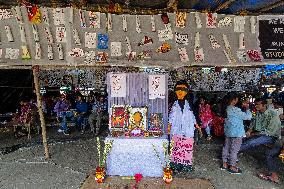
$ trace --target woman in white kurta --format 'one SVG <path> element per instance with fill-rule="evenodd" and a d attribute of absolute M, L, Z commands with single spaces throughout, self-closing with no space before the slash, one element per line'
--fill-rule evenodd
<path fill-rule="evenodd" d="M 196 120 L 191 107 L 190 108 L 189 102 L 184 98 L 187 96 L 189 88 L 188 84 L 184 81 L 179 81 L 175 87 L 175 91 L 177 98 L 172 107 L 169 117 L 169 124 L 171 137 L 174 141 L 174 145 L 172 155 L 170 166 L 175 171 L 184 171 L 188 172 L 192 170 L 192 162 L 193 142 L 194 132 L 196 124 Z"/>

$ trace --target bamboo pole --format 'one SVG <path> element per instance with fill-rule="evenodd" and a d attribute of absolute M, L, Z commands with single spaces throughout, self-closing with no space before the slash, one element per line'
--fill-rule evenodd
<path fill-rule="evenodd" d="M 44 116 L 42 109 L 42 104 L 40 92 L 39 83 L 38 73 L 39 71 L 39 66 L 35 66 L 31 69 L 33 69 L 34 82 L 35 88 L 37 99 L 38 110 L 40 118 L 41 123 L 42 135 L 42 139 L 44 147 L 45 154 L 45 158 L 48 159 L 50 158 L 49 153 L 48 145 L 47 140 L 46 132 L 46 128 Z"/>

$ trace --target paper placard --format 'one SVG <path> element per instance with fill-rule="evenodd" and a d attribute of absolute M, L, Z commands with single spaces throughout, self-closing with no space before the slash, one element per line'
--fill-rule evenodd
<path fill-rule="evenodd" d="M 66 43 L 66 28 L 64 27 L 56 27 L 56 38 L 57 42 L 62 42 Z"/>
<path fill-rule="evenodd" d="M 73 24 L 74 20 L 74 11 L 73 7 L 69 7 L 69 23 L 72 24 Z"/>
<path fill-rule="evenodd" d="M 65 20 L 64 9 L 62 8 L 55 8 L 54 10 L 53 8 L 53 13 L 54 25 L 56 26 L 63 25 L 65 24 Z"/>
<path fill-rule="evenodd" d="M 96 33 L 86 32 L 85 33 L 85 47 L 90 48 L 96 48 Z"/>
<path fill-rule="evenodd" d="M 21 40 L 22 43 L 26 43 L 26 40 L 25 29 L 24 25 L 19 25 L 20 32 Z"/>
<path fill-rule="evenodd" d="M 53 36 L 52 35 L 49 27 L 47 27 L 44 29 L 46 37 L 48 44 L 52 44 L 53 42 Z"/>
<path fill-rule="evenodd" d="M 111 13 L 108 13 L 107 16 L 107 22 L 106 26 L 108 27 L 106 27 L 107 31 L 112 31 L 112 17 Z"/>
<path fill-rule="evenodd" d="M 181 47 L 183 48 L 178 48 L 178 51 L 181 62 L 188 62 L 189 60 L 189 58 L 185 47 Z"/>
<path fill-rule="evenodd" d="M 234 19 L 234 32 L 243 32 L 241 33 L 245 32 L 245 17 L 243 16 L 235 16 Z"/>
<path fill-rule="evenodd" d="M 15 41 L 14 40 L 12 32 L 10 26 L 7 26 L 6 24 L 5 29 L 8 41 L 11 42 Z"/>
<path fill-rule="evenodd" d="M 0 9 L 0 20 L 3 20 L 8 19 L 13 17 L 13 15 L 11 11 L 12 10 L 6 9 Z"/>
<path fill-rule="evenodd" d="M 100 28 L 100 12 L 97 12 L 89 11 L 89 22 L 90 28 L 98 28 L 96 29 Z"/>
<path fill-rule="evenodd" d="M 157 98 L 164 99 L 165 97 L 166 92 L 165 75 L 149 75 L 149 99 L 155 99 Z"/>
<path fill-rule="evenodd" d="M 67 54 L 70 56 L 74 58 L 83 57 L 84 57 L 84 53 L 83 49 L 79 48 L 75 48 L 71 49 L 71 51 Z"/>
<path fill-rule="evenodd" d="M 10 48 L 6 48 L 5 58 L 10 59 L 18 59 L 19 55 L 20 51 L 19 53 L 19 49 Z"/>
<path fill-rule="evenodd" d="M 206 16 L 206 28 L 216 28 L 217 26 L 217 13 L 207 13 Z"/>
<path fill-rule="evenodd" d="M 176 15 L 176 27 L 184 28 L 186 27 L 186 23 L 187 13 L 185 12 L 177 12 Z"/>
<path fill-rule="evenodd" d="M 42 7 L 41 10 L 43 23 L 47 25 L 49 25 L 49 21 L 48 8 L 44 7 Z"/>
<path fill-rule="evenodd" d="M 51 44 L 48 44 L 48 58 L 49 60 L 53 60 L 54 57 L 53 52 L 53 48 Z"/>
<path fill-rule="evenodd" d="M 151 15 L 151 31 L 154 32 L 156 31 L 155 23 L 155 19 L 154 15 Z"/>
<path fill-rule="evenodd" d="M 136 31 L 137 33 L 141 33 L 141 26 L 140 19 L 138 15 L 136 15 Z"/>
<path fill-rule="evenodd" d="M 35 59 L 37 60 L 41 59 L 41 49 L 40 44 L 41 43 L 37 42 L 35 44 Z"/>
<path fill-rule="evenodd" d="M 126 15 L 122 15 L 123 24 L 122 25 L 124 33 L 125 32 L 127 32 L 127 20 Z"/>
<path fill-rule="evenodd" d="M 121 42 L 111 42 L 111 56 L 122 56 L 122 51 L 121 53 L 122 49 Z"/>
<path fill-rule="evenodd" d="M 202 27 L 202 22 L 200 16 L 198 12 L 196 12 L 195 15 L 195 20 L 197 29 L 203 28 Z"/>
<path fill-rule="evenodd" d="M 188 34 L 183 34 L 175 32 L 175 42 L 178 44 L 184 45 L 188 45 L 189 43 L 189 41 Z"/>
<path fill-rule="evenodd" d="M 111 93 L 111 97 L 126 97 L 126 74 L 110 74 L 110 83 Z"/>
<path fill-rule="evenodd" d="M 259 26 L 259 34 L 258 38 L 260 43 L 259 46 L 261 50 L 263 58 L 266 59 L 284 59 L 284 20 L 283 16 L 272 16 L 268 18 L 266 17 L 260 17 L 258 18 Z"/>
<path fill-rule="evenodd" d="M 79 36 L 78 31 L 75 27 L 73 30 L 74 43 L 79 46 L 81 45 L 81 41 Z"/>
<path fill-rule="evenodd" d="M 38 30 L 36 25 L 34 24 L 32 24 L 32 29 L 35 42 L 39 42 L 40 39 L 39 38 Z"/>
<path fill-rule="evenodd" d="M 189 138 L 181 136 L 175 135 L 173 135 L 172 139 L 174 142 L 171 159 L 171 162 L 178 164 L 188 165 L 192 165 L 193 157 L 193 146 L 194 142 L 193 138 Z"/>
<path fill-rule="evenodd" d="M 22 48 L 22 60 L 30 60 L 31 58 L 28 48 L 26 45 L 21 46 Z"/>
<path fill-rule="evenodd" d="M 21 7 L 17 6 L 12 9 L 14 9 L 14 13 L 17 20 L 19 24 L 23 24 L 23 19 L 21 11 Z"/>
<path fill-rule="evenodd" d="M 86 28 L 86 23 L 85 16 L 84 12 L 85 14 L 84 10 L 81 10 L 80 8 L 79 13 L 80 24 L 82 28 Z"/>
<path fill-rule="evenodd" d="M 60 60 L 64 60 L 64 57 L 63 48 L 62 44 L 57 44 L 58 54 L 59 61 Z"/>

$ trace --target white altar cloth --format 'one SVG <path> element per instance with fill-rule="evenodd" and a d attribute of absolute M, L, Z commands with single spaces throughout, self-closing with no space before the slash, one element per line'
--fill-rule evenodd
<path fill-rule="evenodd" d="M 153 137 L 145 138 L 126 138 L 122 137 L 116 138 L 112 137 L 108 137 L 104 140 L 113 140 L 113 145 L 111 150 L 107 158 L 107 175 L 129 176 L 133 176 L 138 173 L 142 174 L 143 176 L 154 177 L 163 177 L 163 168 L 162 163 L 155 154 L 153 147 L 153 143 L 156 147 L 157 151 L 158 151 L 163 162 L 164 162 L 163 147 L 163 143 L 168 141 L 166 136 L 158 138 L 151 138 Z"/>

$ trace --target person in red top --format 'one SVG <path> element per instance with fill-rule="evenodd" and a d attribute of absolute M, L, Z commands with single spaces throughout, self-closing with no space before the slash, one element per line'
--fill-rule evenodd
<path fill-rule="evenodd" d="M 24 126 L 24 124 L 29 123 L 31 119 L 31 114 L 32 108 L 31 104 L 30 104 L 28 99 L 22 99 L 19 104 L 20 104 L 20 112 L 16 113 L 16 114 L 12 121 L 12 125 L 19 125 Z M 16 128 L 15 132 L 15 136 L 18 137 L 26 135 L 23 130 L 23 128 Z"/>
<path fill-rule="evenodd" d="M 204 97 L 200 97 L 199 102 L 199 117 L 201 121 L 201 128 L 204 128 L 206 132 L 207 136 L 207 140 L 211 140 L 211 128 L 210 128 L 212 120 L 212 116 L 211 107 L 205 99 Z"/>
<path fill-rule="evenodd" d="M 212 107 L 212 130 L 215 136 L 219 137 L 224 136 L 224 122 L 225 120 L 223 116 L 222 115 L 222 100 L 218 100 L 217 104 L 214 104 Z"/>

